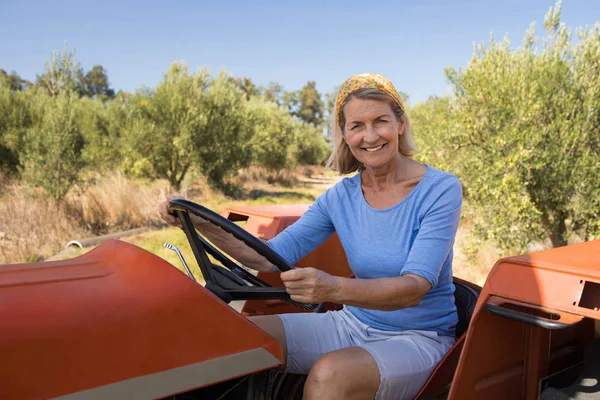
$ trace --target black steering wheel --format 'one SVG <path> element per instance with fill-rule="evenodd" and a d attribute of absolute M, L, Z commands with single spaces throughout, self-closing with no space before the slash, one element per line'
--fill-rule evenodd
<path fill-rule="evenodd" d="M 196 232 L 189 214 L 193 214 L 209 222 L 238 239 L 262 256 L 282 272 L 294 269 L 292 265 L 267 245 L 237 225 L 218 214 L 200 205 L 184 199 L 176 199 L 169 202 L 169 213 L 177 216 L 180 220 L 195 257 L 202 272 L 206 283 L 205 287 L 228 303 L 233 300 L 257 300 L 278 299 L 305 310 L 316 310 L 321 305 L 300 303 L 291 299 L 284 287 L 274 287 L 240 267 Z M 210 262 L 207 253 L 221 263 L 225 268 Z"/>

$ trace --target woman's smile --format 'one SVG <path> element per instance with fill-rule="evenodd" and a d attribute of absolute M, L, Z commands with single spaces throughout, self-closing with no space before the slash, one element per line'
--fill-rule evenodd
<path fill-rule="evenodd" d="M 363 147 L 362 150 L 364 150 L 368 152 L 376 152 L 382 149 L 387 144 L 381 144 L 381 145 L 373 147 Z"/>

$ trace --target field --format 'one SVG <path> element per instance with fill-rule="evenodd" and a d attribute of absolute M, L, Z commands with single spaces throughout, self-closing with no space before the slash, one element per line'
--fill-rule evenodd
<path fill-rule="evenodd" d="M 79 250 L 73 247 L 65 251 L 65 245 L 72 240 L 80 240 L 100 235 L 122 232 L 135 228 L 149 228 L 144 232 L 118 237 L 122 240 L 133 243 L 165 259 L 178 268 L 183 268 L 175 252 L 162 247 L 164 242 L 168 242 L 180 248 L 197 278 L 201 280 L 201 275 L 196 265 L 184 235 L 179 229 L 162 225 L 157 213 L 157 206 L 169 192 L 168 183 L 160 181 L 149 184 L 128 179 L 119 173 L 94 176 L 85 187 L 78 187 L 70 191 L 63 207 L 58 207 L 50 200 L 24 187 L 7 185 L 0 195 L 0 263 L 15 263 L 73 257 L 96 247 L 92 246 Z M 210 189 L 199 176 L 191 176 L 179 193 L 220 213 L 226 206 L 303 203 L 309 204 L 320 194 L 341 178 L 320 168 L 298 168 L 293 172 L 273 173 L 257 168 L 242 171 L 237 179 L 240 183 L 237 196 L 231 197 Z M 454 271 L 457 276 L 482 284 L 495 261 L 502 256 L 501 252 L 489 245 L 468 256 L 467 251 L 471 222 L 463 218 L 458 232 L 454 252 Z"/>

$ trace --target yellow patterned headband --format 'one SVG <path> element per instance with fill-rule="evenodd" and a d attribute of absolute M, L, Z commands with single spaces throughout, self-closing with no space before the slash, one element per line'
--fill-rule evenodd
<path fill-rule="evenodd" d="M 405 110 L 404 105 L 397 90 L 391 82 L 386 78 L 380 75 L 373 73 L 366 73 L 353 76 L 343 83 L 338 93 L 336 100 L 336 109 L 338 113 L 338 122 L 339 124 L 341 113 L 341 107 L 350 94 L 357 90 L 367 88 L 377 89 L 389 95 L 394 101 L 403 111 Z"/>

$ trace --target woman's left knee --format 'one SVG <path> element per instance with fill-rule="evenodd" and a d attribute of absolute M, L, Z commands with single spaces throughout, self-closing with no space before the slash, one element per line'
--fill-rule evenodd
<path fill-rule="evenodd" d="M 367 359 L 363 353 L 365 349 L 345 349 L 334 352 L 325 354 L 318 359 L 309 373 L 305 386 L 305 390 L 314 394 L 318 393 L 320 394 L 335 393 L 336 398 L 372 398 L 378 389 L 380 379 L 379 372 L 373 359 Z"/>
<path fill-rule="evenodd" d="M 339 377 L 339 373 L 343 370 L 340 360 L 332 354 L 328 353 L 319 357 L 311 369 L 307 379 L 307 384 L 309 383 L 313 385 L 323 385 L 330 386 L 331 384 L 335 384 Z"/>

